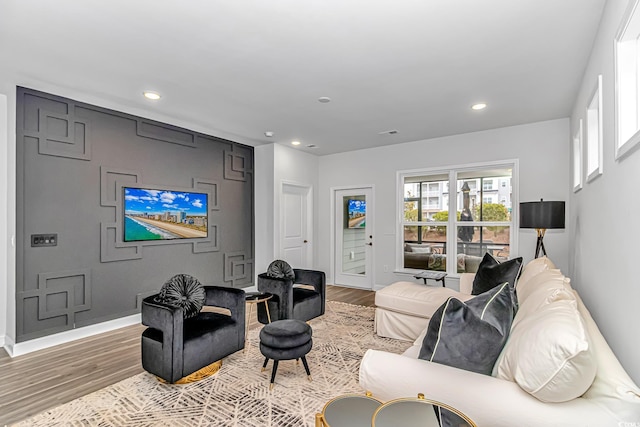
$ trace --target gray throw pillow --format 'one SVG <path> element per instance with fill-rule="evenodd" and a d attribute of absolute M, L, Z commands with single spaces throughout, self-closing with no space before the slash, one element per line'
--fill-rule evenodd
<path fill-rule="evenodd" d="M 488 253 L 485 253 L 475 275 L 471 295 L 479 295 L 505 282 L 509 282 L 510 290 L 512 295 L 514 311 L 513 310 L 514 317 L 518 308 L 518 304 L 515 285 L 522 269 L 522 257 L 511 259 L 501 263 Z"/>
<path fill-rule="evenodd" d="M 295 274 L 293 270 L 289 264 L 285 261 L 281 260 L 274 260 L 269 266 L 266 273 L 269 276 L 275 278 L 286 278 L 291 280 L 295 280 Z"/>
<path fill-rule="evenodd" d="M 171 306 L 183 308 L 184 318 L 188 318 L 196 316 L 202 308 L 205 302 L 205 290 L 201 283 L 195 278 L 186 274 L 178 274 L 169 279 L 162 287 L 159 294 L 156 298 L 156 300 Z"/>
<path fill-rule="evenodd" d="M 513 320 L 513 303 L 509 283 L 504 283 L 465 302 L 452 297 L 435 311 L 428 325 L 427 331 L 418 358 L 490 376 L 493 367 L 507 340 Z M 457 423 L 462 420 L 454 414 L 443 409 L 440 414 L 442 427 L 464 425 Z"/>

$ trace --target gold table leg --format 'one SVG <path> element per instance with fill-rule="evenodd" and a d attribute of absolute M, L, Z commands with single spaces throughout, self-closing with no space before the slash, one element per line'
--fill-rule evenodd
<path fill-rule="evenodd" d="M 323 414 L 321 413 L 316 413 L 315 416 L 315 427 L 325 427 L 326 423 L 325 425 Z"/>
<path fill-rule="evenodd" d="M 249 309 L 248 318 L 246 319 L 245 332 L 245 344 L 243 349 L 243 353 L 247 351 L 246 350 L 248 344 L 248 340 L 249 324 L 251 320 L 251 316 L 253 309 L 254 304 L 253 303 L 249 303 Z"/>

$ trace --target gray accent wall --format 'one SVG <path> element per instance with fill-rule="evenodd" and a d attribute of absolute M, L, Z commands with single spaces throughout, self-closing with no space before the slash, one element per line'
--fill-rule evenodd
<path fill-rule="evenodd" d="M 19 87 L 17 91 L 16 134 L 16 216 L 16 341 L 20 342 L 137 313 L 142 299 L 158 291 L 164 282 L 176 273 L 191 274 L 203 283 L 234 287 L 245 287 L 254 284 L 254 197 L 253 148 L 219 138 L 29 89 Z M 125 242 L 123 230 L 123 190 L 124 186 L 204 193 L 208 195 L 208 233 L 207 238 L 136 242 Z M 55 246 L 32 246 L 31 237 L 35 235 L 57 235 Z"/>

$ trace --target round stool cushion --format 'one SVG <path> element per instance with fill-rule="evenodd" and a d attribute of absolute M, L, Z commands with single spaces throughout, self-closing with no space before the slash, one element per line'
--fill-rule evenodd
<path fill-rule="evenodd" d="M 304 344 L 299 346 L 288 348 L 276 348 L 268 346 L 260 342 L 260 350 L 263 355 L 267 358 L 275 360 L 284 360 L 297 359 L 307 354 L 311 350 L 312 346 L 312 341 L 311 339 Z"/>
<path fill-rule="evenodd" d="M 260 332 L 260 342 L 268 347 L 284 349 L 297 347 L 305 344 L 311 340 L 312 336 L 312 328 L 307 324 L 299 320 L 290 319 L 278 320 L 264 326 Z"/>

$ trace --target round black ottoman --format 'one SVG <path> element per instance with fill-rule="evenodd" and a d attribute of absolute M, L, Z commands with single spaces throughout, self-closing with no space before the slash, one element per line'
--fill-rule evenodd
<path fill-rule="evenodd" d="M 270 358 L 274 360 L 270 384 L 270 389 L 274 388 L 274 380 L 276 375 L 278 364 L 280 360 L 302 359 L 303 364 L 309 380 L 311 381 L 310 371 L 305 356 L 312 348 L 312 328 L 307 324 L 299 320 L 289 319 L 284 320 L 278 320 L 264 326 L 260 332 L 260 351 L 266 357 L 262 369 L 264 371 Z"/>

